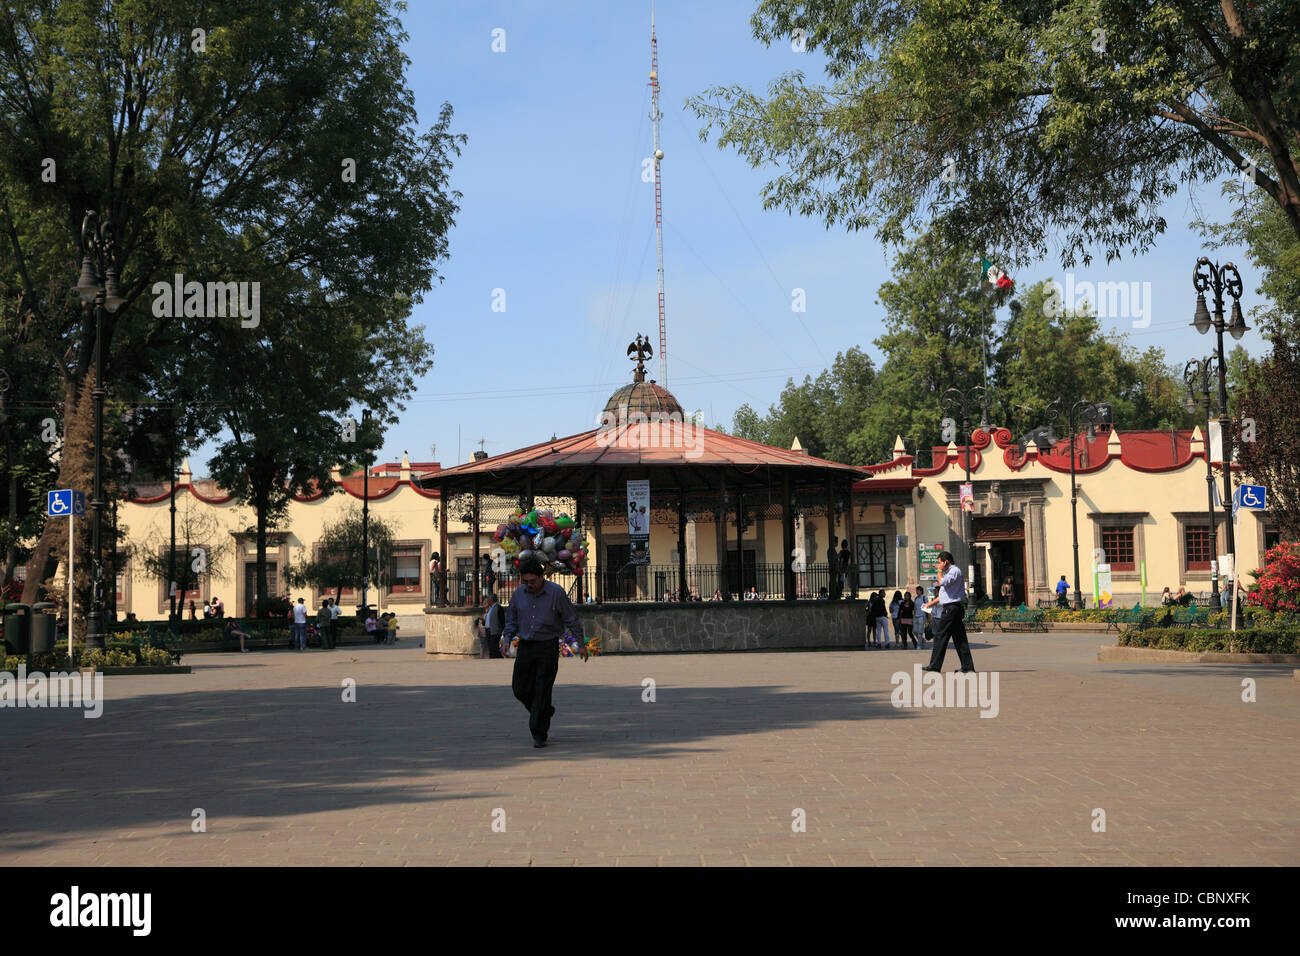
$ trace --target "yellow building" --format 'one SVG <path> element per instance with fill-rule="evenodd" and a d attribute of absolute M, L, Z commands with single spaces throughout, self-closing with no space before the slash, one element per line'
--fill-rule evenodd
<path fill-rule="evenodd" d="M 856 565 L 849 580 L 859 593 L 876 588 L 894 589 L 932 581 L 930 558 L 937 549 L 950 549 L 963 567 L 974 564 L 976 586 L 998 598 L 1002 581 L 1010 576 L 1016 603 L 1051 600 L 1062 574 L 1074 589 L 1069 440 L 1045 449 L 1018 446 L 1006 428 L 974 433 L 971 450 L 973 562 L 963 546 L 961 497 L 966 449 L 954 445 L 934 449 L 934 465 L 922 468 L 898 441 L 891 461 L 866 467 L 873 476 L 854 485 L 849 517 L 842 496 L 834 502 L 835 527 L 827 529 L 825 500 L 802 503 L 795 529 L 796 556 L 783 555 L 781 521 L 767 501 L 746 499 L 744 527 L 738 538 L 734 509 L 726 531 L 728 574 L 720 575 L 719 536 L 708 512 L 687 515 L 684 541 L 679 541 L 677 520 L 650 520 L 650 566 L 628 567 L 628 522 L 620 515 L 607 515 L 602 525 L 602 553 L 590 556 L 586 594 L 596 594 L 593 575 L 602 574 L 606 601 L 664 600 L 678 588 L 679 547 L 686 548 L 687 584 L 705 601 L 718 589 L 738 595 L 753 588 L 764 600 L 782 596 L 786 561 L 803 560 L 797 594 L 811 598 L 827 583 L 826 552 L 830 537 L 848 538 L 850 521 Z M 1210 545 L 1204 436 L 1194 432 L 1122 432 L 1101 428 L 1092 441 L 1082 434 L 1074 441 L 1080 580 L 1085 599 L 1093 602 L 1093 557 L 1104 557 L 1110 568 L 1112 595 L 1118 604 L 1137 602 L 1145 564 L 1147 603 L 1156 603 L 1164 586 L 1205 595 L 1210 591 L 1210 562 L 1227 548 L 1223 521 Z M 413 463 L 374 466 L 368 481 L 369 511 L 397 529 L 394 547 L 381 557 L 391 582 L 369 598 L 382 609 L 413 615 L 431 603 L 430 559 L 437 549 L 443 517 L 437 491 L 425 487 L 441 468 L 437 463 Z M 227 542 L 225 558 L 183 598 L 183 608 L 220 596 L 229 614 L 244 616 L 252 605 L 255 547 L 253 510 L 237 505 L 210 481 L 195 481 L 186 464 L 176 482 L 178 547 L 204 548 Z M 292 500 L 286 520 L 270 534 L 268 586 L 272 594 L 305 598 L 314 609 L 330 592 L 287 591 L 284 570 L 318 548 L 324 526 L 361 502 L 365 482 L 360 474 L 343 477 L 335 471 L 332 492 Z M 167 548 L 170 487 L 142 485 L 119 508 L 119 522 L 135 547 Z M 128 561 L 118 576 L 117 613 L 149 620 L 167 616 L 166 586 Z M 463 515 L 450 514 L 445 559 L 450 603 L 467 603 L 472 592 L 474 542 Z M 1236 532 L 1238 580 L 1247 585 L 1278 533 L 1265 512 L 1241 511 Z M 488 554 L 501 512 L 481 525 L 478 552 Z M 186 541 L 185 529 L 206 528 L 210 541 Z M 345 588 L 342 604 L 350 612 L 360 595 Z M 572 510 L 572 501 L 549 501 L 556 510 Z"/>

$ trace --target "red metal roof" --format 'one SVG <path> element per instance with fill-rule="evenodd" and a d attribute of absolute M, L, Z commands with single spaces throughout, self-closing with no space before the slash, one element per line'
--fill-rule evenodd
<path fill-rule="evenodd" d="M 829 471 L 847 478 L 869 477 L 869 470 L 766 445 L 676 420 L 646 422 L 635 419 L 617 426 L 594 429 L 446 469 L 422 480 L 429 488 L 449 479 L 463 484 L 464 479 L 480 476 L 500 480 L 504 473 L 524 471 L 540 473 L 574 469 L 662 467 L 701 468 L 733 467 L 747 475 L 764 466 L 797 469 L 804 473 Z M 557 486 L 565 479 L 555 476 Z"/>

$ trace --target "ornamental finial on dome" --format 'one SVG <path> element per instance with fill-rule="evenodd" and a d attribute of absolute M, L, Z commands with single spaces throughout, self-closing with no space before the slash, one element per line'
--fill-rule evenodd
<path fill-rule="evenodd" d="M 645 338 L 643 334 L 638 333 L 635 340 L 628 346 L 627 355 L 631 358 L 634 354 L 637 364 L 634 375 L 634 382 L 645 382 L 645 371 L 644 360 L 653 356 L 653 351 L 649 340 Z"/>

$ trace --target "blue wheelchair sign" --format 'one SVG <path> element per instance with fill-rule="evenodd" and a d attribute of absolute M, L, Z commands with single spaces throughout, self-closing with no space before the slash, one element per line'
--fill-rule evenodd
<path fill-rule="evenodd" d="M 47 500 L 47 512 L 50 517 L 84 516 L 85 512 L 85 492 L 69 489 L 48 491 Z"/>
<path fill-rule="evenodd" d="M 1242 485 L 1237 492 L 1237 502 L 1239 507 L 1254 510 L 1264 510 L 1266 506 L 1266 486 Z"/>

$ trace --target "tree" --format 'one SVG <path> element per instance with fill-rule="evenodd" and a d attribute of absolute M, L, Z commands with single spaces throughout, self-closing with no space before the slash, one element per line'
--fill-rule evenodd
<path fill-rule="evenodd" d="M 177 614 L 184 613 L 180 603 L 187 591 L 198 589 L 204 576 L 225 577 L 234 553 L 234 547 L 228 535 L 224 534 L 222 525 L 208 506 L 196 507 L 192 496 L 186 496 L 184 504 L 177 509 L 175 562 L 170 561 L 171 541 L 170 522 L 165 526 L 155 526 L 147 537 L 136 548 L 131 556 L 145 577 L 163 582 L 170 595 L 173 581 L 177 598 Z"/>
<path fill-rule="evenodd" d="M 35 331 L 46 360 L 60 371 L 65 426 L 79 402 L 89 402 L 87 383 L 97 343 L 95 317 L 69 294 L 82 254 L 80 235 L 83 212 L 95 208 L 116 225 L 117 245 L 112 263 L 120 273 L 126 305 L 103 323 L 102 343 L 110 389 L 146 391 L 213 326 L 239 327 L 244 318 L 172 314 L 155 285 L 181 273 L 187 281 L 247 281 L 275 285 L 286 272 L 324 299 L 354 316 L 368 308 L 384 312 L 402 295 L 415 302 L 434 284 L 459 196 L 447 187 L 451 162 L 464 138 L 451 133 L 449 105 L 423 134 L 416 127 L 415 103 L 405 81 L 404 32 L 389 0 L 272 0 L 258 4 L 221 0 L 205 5 L 201 30 L 189 0 L 95 4 L 13 0 L 0 25 L 0 246 L 0 303 Z M 51 570 L 58 528 L 49 522 L 36 547 L 25 597 L 30 600 Z M 72 471 L 87 472 L 90 446 L 65 442 L 58 483 L 67 487 Z M 200 401 L 206 384 L 229 373 L 212 355 L 191 383 L 190 399 Z"/>
<path fill-rule="evenodd" d="M 340 599 L 343 586 L 360 589 L 363 579 L 363 535 L 361 510 L 354 506 L 324 528 L 318 553 L 303 559 L 288 570 L 287 579 L 293 587 L 313 587 L 323 591 L 334 587 L 336 604 Z M 369 563 L 370 584 L 377 587 L 389 583 L 388 567 L 380 562 L 389 552 L 396 536 L 394 528 L 382 518 L 371 515 L 368 522 L 368 539 L 371 550 Z"/>
<path fill-rule="evenodd" d="M 1300 542 L 1300 421 L 1294 412 L 1300 402 L 1300 351 L 1295 340 L 1283 338 L 1274 328 L 1271 354 L 1246 369 L 1238 403 L 1242 417 L 1252 420 L 1255 441 L 1234 442 L 1243 471 L 1254 483 L 1266 485 L 1270 511 L 1286 541 Z"/>
<path fill-rule="evenodd" d="M 1300 34 L 1295 30 L 1294 5 L 1282 2 L 1159 0 L 1025 0 L 996 6 L 953 2 L 900 4 L 887 0 L 761 0 L 751 22 L 755 38 L 768 45 L 791 38 L 827 56 L 828 85 L 810 85 L 800 71 L 782 76 L 761 96 L 739 87 L 716 87 L 688 102 L 721 146 L 733 148 L 753 165 L 782 169 L 764 189 L 764 204 L 855 229 L 874 227 L 885 242 L 896 243 L 929 222 L 948 240 L 1007 255 L 1006 267 L 1042 258 L 1059 232 L 1062 263 L 1088 262 L 1094 243 L 1111 259 L 1149 248 L 1167 225 L 1155 208 L 1183 184 L 1197 184 L 1245 169 L 1296 237 L 1300 237 L 1300 165 L 1295 152 L 1300 124 Z"/>
<path fill-rule="evenodd" d="M 871 360 L 856 347 L 837 355 L 832 369 L 822 372 L 815 381 L 808 375 L 799 387 L 789 379 L 778 404 L 771 406 L 766 417 L 761 417 L 746 404 L 738 409 L 733 418 L 733 429 L 736 436 L 783 448 L 790 448 L 796 436 L 809 455 L 839 461 L 857 460 L 860 454 L 858 433 L 861 417 L 871 396 L 876 373 Z"/>

